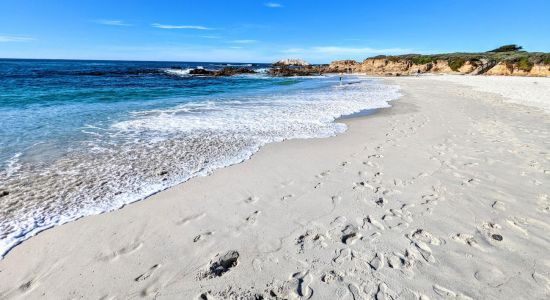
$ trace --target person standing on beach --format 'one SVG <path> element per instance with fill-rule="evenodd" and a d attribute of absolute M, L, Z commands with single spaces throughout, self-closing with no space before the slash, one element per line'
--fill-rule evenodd
<path fill-rule="evenodd" d="M 342 82 L 343 74 L 344 73 L 340 72 L 339 77 L 340 85 L 342 85 Z"/>

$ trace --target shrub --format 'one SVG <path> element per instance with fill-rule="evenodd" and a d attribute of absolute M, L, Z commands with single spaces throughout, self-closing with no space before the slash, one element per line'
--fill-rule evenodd
<path fill-rule="evenodd" d="M 448 61 L 449 66 L 453 71 L 457 71 L 465 64 L 466 60 L 460 57 L 450 57 Z"/>
<path fill-rule="evenodd" d="M 492 50 L 487 52 L 505 52 L 518 51 L 522 49 L 522 47 L 515 44 L 511 44 L 509 45 L 505 45 Z"/>
<path fill-rule="evenodd" d="M 519 58 L 519 60 L 517 62 L 517 66 L 519 70 L 522 70 L 528 72 L 532 69 L 533 65 L 533 63 L 528 60 L 530 59 L 526 56 Z"/>
<path fill-rule="evenodd" d="M 421 65 L 430 63 L 436 60 L 431 56 L 413 56 L 415 57 L 411 57 L 410 60 L 413 64 L 417 65 Z"/>
<path fill-rule="evenodd" d="M 386 59 L 392 62 L 396 62 L 400 60 L 400 57 L 396 56 L 387 56 Z"/>

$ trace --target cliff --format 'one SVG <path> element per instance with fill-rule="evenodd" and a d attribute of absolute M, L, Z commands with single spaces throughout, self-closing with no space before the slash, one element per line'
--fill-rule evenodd
<path fill-rule="evenodd" d="M 533 76 L 550 76 L 550 53 L 532 53 L 518 50 L 522 48 L 507 44 L 508 48 L 502 47 L 488 52 L 478 53 L 458 53 L 427 55 L 412 54 L 396 56 L 380 56 L 368 58 L 361 62 L 350 60 L 333 61 L 328 68 L 332 72 L 363 73 L 372 75 L 395 76 L 428 73 L 453 74 L 492 75 Z M 501 51 L 500 49 L 511 50 L 513 51 Z"/>

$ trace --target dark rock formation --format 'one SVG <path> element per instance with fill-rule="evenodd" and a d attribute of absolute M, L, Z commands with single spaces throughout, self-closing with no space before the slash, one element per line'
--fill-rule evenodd
<path fill-rule="evenodd" d="M 189 71 L 190 76 L 191 75 L 213 76 L 231 76 L 241 74 L 252 74 L 256 73 L 255 71 L 250 69 L 244 68 L 239 68 L 227 67 L 222 69 L 218 70 L 194 69 Z"/>

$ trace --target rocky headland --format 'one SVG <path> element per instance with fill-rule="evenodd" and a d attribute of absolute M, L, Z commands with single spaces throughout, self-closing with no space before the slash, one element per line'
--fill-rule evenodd
<path fill-rule="evenodd" d="M 454 53 L 429 55 L 411 54 L 392 56 L 382 55 L 368 58 L 360 62 L 353 60 L 342 60 L 334 61 L 327 65 L 318 65 L 299 68 L 286 68 L 282 67 L 272 72 L 275 76 L 291 76 L 310 75 L 326 73 L 360 73 L 369 75 L 390 76 L 399 76 L 429 73 L 440 74 L 500 75 L 527 76 L 550 76 L 550 53 L 532 52 L 521 51 L 521 47 L 514 45 L 507 45 L 487 52 L 477 53 Z"/>

